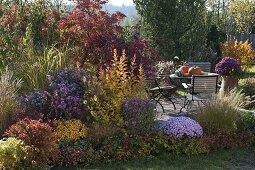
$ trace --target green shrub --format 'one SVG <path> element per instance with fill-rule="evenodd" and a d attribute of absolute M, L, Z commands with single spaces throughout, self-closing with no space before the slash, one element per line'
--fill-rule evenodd
<path fill-rule="evenodd" d="M 254 133 L 255 135 L 255 117 L 254 113 L 248 112 L 250 113 L 243 113 L 241 116 L 241 124 L 244 129 L 244 130 L 248 130 Z"/>
<path fill-rule="evenodd" d="M 232 91 L 224 96 L 220 96 L 219 94 L 213 97 L 210 101 L 206 102 L 204 106 L 199 110 L 197 112 L 195 116 L 198 121 L 205 131 L 216 131 L 219 129 L 232 131 L 237 130 L 237 124 L 240 118 L 239 112 L 238 108 L 242 106 L 244 96 L 240 91 L 232 90 Z"/>
<path fill-rule="evenodd" d="M 6 69 L 6 71 L 1 75 L 0 80 L 0 135 L 7 129 L 11 122 L 11 118 L 12 116 L 15 112 L 18 107 L 18 97 L 17 92 L 21 85 L 21 81 L 13 78 L 13 72 L 9 71 L 11 70 Z"/>
<path fill-rule="evenodd" d="M 115 49 L 113 60 L 110 68 L 110 65 L 104 70 L 101 68 L 99 72 L 98 80 L 94 81 L 97 82 L 90 87 L 95 89 L 93 90 L 95 94 L 91 100 L 91 113 L 97 120 L 101 121 L 106 124 L 117 124 L 118 126 L 122 126 L 124 122 L 124 114 L 122 108 L 125 98 L 141 98 L 145 95 L 144 84 L 143 72 L 141 66 L 137 77 L 134 73 L 136 67 L 135 66 L 135 57 L 133 60 L 130 67 L 127 64 L 126 58 L 124 52 L 121 57 L 118 57 Z"/>
<path fill-rule="evenodd" d="M 246 80 L 243 85 L 242 88 L 243 91 L 246 97 L 245 104 L 245 108 L 248 109 L 255 108 L 255 78 L 251 78 L 251 77 L 247 79 Z"/>
<path fill-rule="evenodd" d="M 19 169 L 24 168 L 26 159 L 28 154 L 26 150 L 26 147 L 23 141 L 13 138 L 9 138 L 1 140 L 0 141 L 0 168 L 3 169 Z"/>
<path fill-rule="evenodd" d="M 255 78 L 249 77 L 251 78 L 246 79 L 246 82 L 245 80 L 243 87 L 242 85 L 242 89 L 246 96 L 247 95 L 255 95 Z"/>

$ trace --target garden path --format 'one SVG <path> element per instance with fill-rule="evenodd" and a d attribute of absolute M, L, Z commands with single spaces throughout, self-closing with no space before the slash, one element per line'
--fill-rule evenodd
<path fill-rule="evenodd" d="M 165 112 L 164 112 L 159 104 L 158 103 L 156 109 L 157 111 L 157 120 L 167 120 L 172 117 L 177 116 L 183 115 L 187 115 L 189 114 L 185 107 L 180 114 L 180 109 L 183 107 L 185 98 L 183 97 L 176 97 L 174 100 L 175 105 L 176 107 L 176 111 L 173 106 L 170 102 L 162 101 L 163 106 L 165 110 Z M 196 103 L 195 101 L 192 105 L 192 107 L 189 111 L 191 112 L 195 110 L 196 110 Z"/>

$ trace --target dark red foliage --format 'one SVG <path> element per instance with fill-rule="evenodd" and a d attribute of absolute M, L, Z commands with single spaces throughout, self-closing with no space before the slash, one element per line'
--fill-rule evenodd
<path fill-rule="evenodd" d="M 58 30 L 62 35 L 62 40 L 65 42 L 70 41 L 76 44 L 85 46 L 85 45 L 92 35 L 93 34 L 102 34 L 102 33 L 106 34 L 113 35 L 122 31 L 122 27 L 118 24 L 124 19 L 125 15 L 119 12 L 112 14 L 106 11 L 102 10 L 102 4 L 104 4 L 108 1 L 100 0 L 78 0 L 76 6 L 65 16 L 60 20 L 58 26 Z"/>

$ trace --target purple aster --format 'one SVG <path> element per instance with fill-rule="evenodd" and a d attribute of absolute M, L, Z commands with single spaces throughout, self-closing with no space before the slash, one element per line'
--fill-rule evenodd
<path fill-rule="evenodd" d="M 203 135 L 203 130 L 201 126 L 194 120 L 188 117 L 182 116 L 178 117 L 173 117 L 166 121 L 160 122 L 159 127 L 159 129 L 162 129 L 164 133 L 165 134 L 171 137 L 175 138 L 179 138 L 184 136 L 193 137 L 199 137 Z"/>

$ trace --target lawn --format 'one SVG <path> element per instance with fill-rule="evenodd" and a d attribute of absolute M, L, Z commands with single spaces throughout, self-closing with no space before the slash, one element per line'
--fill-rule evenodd
<path fill-rule="evenodd" d="M 171 170 L 191 170 L 195 169 L 207 170 L 205 169 L 212 170 L 235 169 L 244 170 L 255 169 L 255 148 L 254 147 L 250 148 L 247 148 L 231 150 L 226 150 L 215 152 L 210 153 L 205 155 L 187 156 L 181 155 L 177 156 L 165 153 L 163 153 L 155 157 L 146 157 L 137 159 L 133 159 L 128 161 L 122 162 L 124 161 L 118 161 L 106 164 L 102 163 L 87 167 L 80 167 L 60 168 L 56 168 L 53 170 L 78 170 L 93 169 L 98 170 L 102 169 L 107 170 L 119 169 L 132 170 L 148 169 L 149 170 L 166 170 L 164 169 Z"/>

